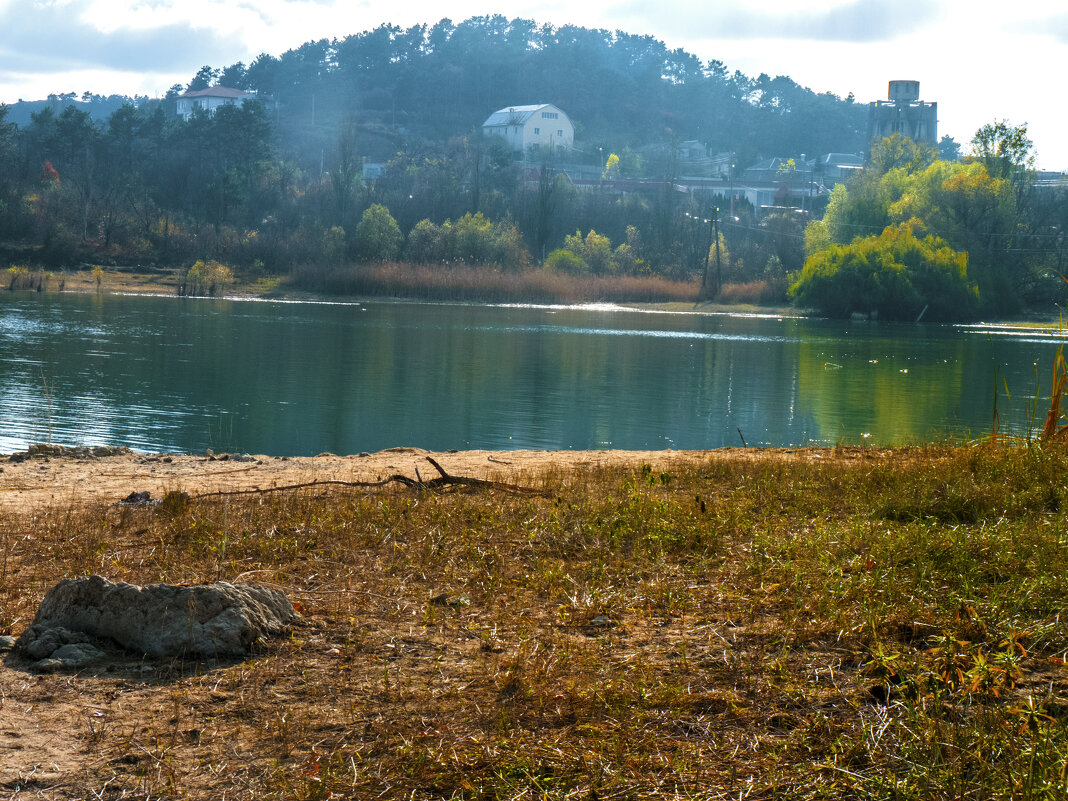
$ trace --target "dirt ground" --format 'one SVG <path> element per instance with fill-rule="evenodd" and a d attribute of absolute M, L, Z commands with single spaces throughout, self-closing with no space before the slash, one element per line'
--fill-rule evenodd
<path fill-rule="evenodd" d="M 226 491 L 268 489 L 317 481 L 378 481 L 397 474 L 413 479 L 429 480 L 439 475 L 426 457 L 434 458 L 450 475 L 513 482 L 550 468 L 564 470 L 602 466 L 648 465 L 659 470 L 671 464 L 690 464 L 711 459 L 790 458 L 808 459 L 847 458 L 852 452 L 844 449 L 675 451 L 468 451 L 437 453 L 414 448 L 395 448 L 371 454 L 344 456 L 322 454 L 312 457 L 244 456 L 220 453 L 208 455 L 130 453 L 99 458 L 36 456 L 18 462 L 0 456 L 0 512 L 24 513 L 45 505 L 68 507 L 100 502 L 115 503 L 134 493 L 148 492 L 154 500 L 172 491 L 184 491 L 193 496 Z M 876 451 L 856 451 L 871 459 Z"/>

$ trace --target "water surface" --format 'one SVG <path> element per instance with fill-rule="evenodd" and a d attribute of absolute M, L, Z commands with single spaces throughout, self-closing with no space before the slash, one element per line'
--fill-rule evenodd
<path fill-rule="evenodd" d="M 1038 387 L 1048 398 L 1050 365 L 1061 337 L 1039 330 L 1008 327 L 849 323 L 791 318 L 634 312 L 607 307 L 571 308 L 395 303 L 303 303 L 0 292 L 0 451 L 19 450 L 38 440 L 67 444 L 122 444 L 144 451 L 226 450 L 283 455 L 371 451 L 405 444 L 433 449 L 706 448 L 741 445 L 788 446 L 842 442 L 893 444 L 990 432 L 996 381 L 1008 385 L 1012 399 L 998 399 L 1002 429 L 1022 433 L 1028 425 L 1027 396 Z"/>

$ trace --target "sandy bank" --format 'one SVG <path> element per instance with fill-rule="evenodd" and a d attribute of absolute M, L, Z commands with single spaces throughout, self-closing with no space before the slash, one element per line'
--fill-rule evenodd
<path fill-rule="evenodd" d="M 195 495 L 221 491 L 265 489 L 321 480 L 377 481 L 395 474 L 428 479 L 438 475 L 426 457 L 434 458 L 451 475 L 516 482 L 550 469 L 567 471 L 602 466 L 636 466 L 647 463 L 655 469 L 714 460 L 786 458 L 793 459 L 877 458 L 884 452 L 866 449 L 814 448 L 799 449 L 726 449 L 710 451 L 490 451 L 480 450 L 437 453 L 415 448 L 394 448 L 372 454 L 343 456 L 328 454 L 305 457 L 125 453 L 111 456 L 87 457 L 22 454 L 0 457 L 0 509 L 9 512 L 23 512 L 46 505 L 77 506 L 94 503 L 115 503 L 135 492 L 148 492 L 154 499 L 176 489 Z"/>

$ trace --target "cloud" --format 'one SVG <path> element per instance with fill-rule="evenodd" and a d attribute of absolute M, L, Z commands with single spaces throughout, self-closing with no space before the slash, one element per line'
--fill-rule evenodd
<path fill-rule="evenodd" d="M 1068 13 L 1061 13 L 1049 17 L 1020 23 L 1015 26 L 1016 31 L 1025 34 L 1050 36 L 1062 44 L 1068 44 Z"/>
<path fill-rule="evenodd" d="M 224 62 L 230 54 L 240 55 L 244 50 L 243 43 L 230 41 L 211 29 L 195 29 L 190 23 L 174 22 L 157 27 L 136 29 L 119 27 L 109 31 L 101 30 L 87 14 L 88 4 L 83 0 L 71 0 L 65 3 L 43 3 L 30 0 L 16 0 L 0 7 L 0 30 L 5 31 L 0 46 L 0 71 L 28 74 L 85 69 L 108 69 L 133 72 L 161 72 L 190 69 L 190 65 Z"/>
<path fill-rule="evenodd" d="M 852 0 L 836 6 L 799 7 L 798 3 L 784 4 L 772 9 L 758 9 L 748 5 L 721 2 L 711 3 L 682 3 L 668 8 L 656 8 L 658 24 L 654 25 L 652 19 L 645 25 L 662 29 L 673 23 L 677 33 L 691 33 L 700 29 L 708 39 L 779 39 L 863 43 L 893 40 L 924 28 L 941 17 L 943 13 L 939 3 L 928 0 Z M 616 8 L 631 15 L 637 23 L 647 14 L 649 7 L 639 0 Z"/>

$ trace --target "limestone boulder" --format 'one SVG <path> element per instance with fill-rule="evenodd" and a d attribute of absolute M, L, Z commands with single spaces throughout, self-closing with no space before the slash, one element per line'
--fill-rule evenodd
<path fill-rule="evenodd" d="M 246 655 L 265 638 L 282 633 L 298 617 L 292 605 L 281 591 L 259 585 L 220 583 L 191 586 L 161 584 L 141 586 L 120 582 L 114 583 L 97 575 L 84 578 L 62 580 L 46 594 L 31 625 L 20 635 L 14 650 L 35 660 L 50 658 L 62 646 L 85 641 L 89 637 L 107 639 L 136 654 L 159 658 L 189 655 L 212 657 L 238 657 Z"/>

